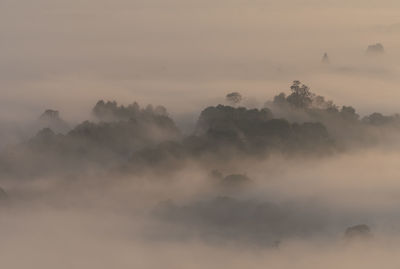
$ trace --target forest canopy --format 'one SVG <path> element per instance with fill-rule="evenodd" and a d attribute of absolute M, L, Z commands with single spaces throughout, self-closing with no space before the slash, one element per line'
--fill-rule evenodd
<path fill-rule="evenodd" d="M 377 112 L 361 118 L 352 106 L 344 106 L 340 107 L 324 97 L 313 93 L 309 87 L 299 81 L 293 81 L 288 94 L 283 92 L 277 95 L 262 108 L 248 108 L 238 105 L 243 96 L 239 93 L 228 94 L 227 98 L 232 100 L 235 106 L 220 105 L 207 107 L 200 113 L 195 128 L 191 134 L 183 135 L 165 107 L 149 105 L 142 109 L 136 102 L 126 106 L 120 105 L 115 101 L 98 101 L 92 109 L 93 121 L 87 120 L 66 131 L 68 125 L 56 110 L 47 110 L 40 118 L 43 129 L 26 142 L 9 147 L 0 154 L 0 163 L 3 173 L 10 175 L 22 173 L 17 167 L 25 163 L 30 163 L 24 171 L 25 175 L 38 175 L 45 173 L 57 172 L 63 163 L 68 163 L 68 169 L 72 174 L 86 168 L 88 164 L 99 166 L 106 170 L 121 167 L 130 170 L 160 164 L 166 165 L 172 161 L 178 163 L 185 159 L 202 161 L 206 158 L 229 159 L 241 156 L 264 158 L 271 154 L 278 153 L 289 156 L 295 156 L 299 153 L 311 155 L 328 155 L 340 150 L 346 150 L 349 145 L 368 145 L 379 140 L 374 130 L 399 129 L 400 119 L 398 115 L 386 116 Z"/>

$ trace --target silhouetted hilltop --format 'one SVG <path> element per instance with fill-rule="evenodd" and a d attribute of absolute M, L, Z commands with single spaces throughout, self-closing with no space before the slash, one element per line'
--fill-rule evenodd
<path fill-rule="evenodd" d="M 101 100 L 95 106 L 92 110 L 93 114 L 101 121 L 97 123 L 86 121 L 80 124 L 69 133 L 71 137 L 84 139 L 89 143 L 96 143 L 102 146 L 116 147 L 122 149 L 133 151 L 147 146 L 169 140 L 177 140 L 180 136 L 180 132 L 173 121 L 168 115 L 167 110 L 163 107 L 159 106 L 154 109 L 150 104 L 142 110 L 136 102 L 126 107 L 120 106 L 115 102 L 105 102 Z"/>
<path fill-rule="evenodd" d="M 328 54 L 326 53 L 325 52 L 322 58 L 321 63 L 326 65 L 330 64 L 330 60 Z"/>
<path fill-rule="evenodd" d="M 59 111 L 50 109 L 48 109 L 39 117 L 38 124 L 38 128 L 40 129 L 49 128 L 58 133 L 66 133 L 70 130 L 70 126 L 60 117 L 60 115 Z"/>
<path fill-rule="evenodd" d="M 369 45 L 366 52 L 367 55 L 372 56 L 380 55 L 384 54 L 385 50 L 384 51 L 384 46 L 380 43 L 375 43 L 377 44 Z"/>
<path fill-rule="evenodd" d="M 129 120 L 133 119 L 138 120 L 150 120 L 161 117 L 168 118 L 168 114 L 166 109 L 162 106 L 158 106 L 154 108 L 150 105 L 143 109 L 140 108 L 139 104 L 135 102 L 127 106 L 119 105 L 114 101 L 107 101 L 99 100 L 96 104 L 92 111 L 94 116 L 101 121 L 110 121 Z"/>
<path fill-rule="evenodd" d="M 243 98 L 241 94 L 237 92 L 233 92 L 228 94 L 227 94 L 225 98 L 228 103 L 233 106 L 237 105 L 238 104 L 242 101 Z"/>
<path fill-rule="evenodd" d="M 361 225 L 357 225 L 347 228 L 345 232 L 345 239 L 348 240 L 362 240 L 369 239 L 372 237 L 372 233 L 370 228 L 368 225 L 364 224 L 359 224 Z"/>
<path fill-rule="evenodd" d="M 209 107 L 202 111 L 198 120 L 196 128 L 196 134 L 203 134 L 211 130 L 234 129 L 249 129 L 260 123 L 264 123 L 273 118 L 273 116 L 270 110 L 266 108 L 260 110 L 256 109 L 247 109 L 244 107 L 235 108 L 230 106 L 219 105 L 215 107 Z"/>
<path fill-rule="evenodd" d="M 380 113 L 375 112 L 363 118 L 362 121 L 363 123 L 375 126 L 393 126 L 400 127 L 400 115 L 398 114 L 393 115 L 389 116 L 386 116 Z"/>
<path fill-rule="evenodd" d="M 260 110 L 256 109 L 236 108 L 219 105 L 220 106 L 206 108 L 201 114 L 199 118 L 196 130 L 196 134 L 204 137 L 218 144 L 229 144 L 240 147 L 244 150 L 250 152 L 262 152 L 268 149 L 279 149 L 287 151 L 306 149 L 312 144 L 316 147 L 324 145 L 331 145 L 332 142 L 326 129 L 321 123 L 303 123 L 299 124 L 295 123 L 291 124 L 286 119 L 274 119 L 270 110 L 266 108 Z"/>
<path fill-rule="evenodd" d="M 365 145 L 372 142 L 377 142 L 380 136 L 385 130 L 392 129 L 399 131 L 400 125 L 400 119 L 397 114 L 390 116 L 385 116 L 379 113 L 373 113 L 362 118 L 352 106 L 338 106 L 333 101 L 327 100 L 323 97 L 312 92 L 309 87 L 303 84 L 299 81 L 294 81 L 290 88 L 291 92 L 289 95 L 283 92 L 275 96 L 272 101 L 266 102 L 265 106 L 269 108 L 275 116 L 285 118 L 290 122 L 304 123 L 305 122 L 320 122 L 326 127 L 330 135 L 338 142 L 342 144 L 353 144 Z"/>
<path fill-rule="evenodd" d="M 212 241 L 227 240 L 233 241 L 242 240 L 267 246 L 276 246 L 276 243 L 282 240 L 293 237 L 297 238 L 312 235 L 320 232 L 329 221 L 325 215 L 320 212 L 314 212 L 307 210 L 305 206 L 282 204 L 277 204 L 269 201 L 247 200 L 224 196 L 220 196 L 207 200 L 193 201 L 187 204 L 179 205 L 169 201 L 160 204 L 154 214 L 158 219 L 170 225 L 166 227 L 174 227 L 175 230 L 167 230 L 165 236 L 176 236 L 181 239 L 184 235 L 191 236 L 195 234 Z M 176 229 L 177 225 L 180 229 Z"/>
<path fill-rule="evenodd" d="M 54 172 L 62 168 L 71 169 L 71 174 L 84 168 L 89 164 L 99 165 L 105 168 L 118 165 L 124 160 L 128 160 L 133 154 L 147 147 L 155 146 L 164 141 L 174 141 L 180 139 L 181 135 L 173 120 L 167 116 L 166 111 L 154 110 L 149 106 L 143 110 L 139 109 L 133 113 L 120 115 L 112 120 L 95 122 L 86 121 L 78 125 L 65 135 L 55 133 L 51 128 L 44 128 L 28 141 L 22 144 L 4 151 L 0 158 L 0 162 L 7 167 L 2 171 L 20 172 L 15 168 L 20 164 L 27 163 L 31 164 L 23 170 L 29 174 Z M 124 111 L 130 111 L 122 106 L 112 106 L 113 110 L 104 110 L 109 112 Z M 58 117 L 58 113 L 47 112 L 45 116 Z M 100 101 L 96 106 L 97 109 L 102 106 Z M 114 104 L 108 102 L 104 104 Z"/>
<path fill-rule="evenodd" d="M 261 109 L 249 109 L 245 107 L 237 107 L 220 105 L 207 107 L 200 114 L 194 131 L 191 135 L 183 136 L 165 109 L 161 106 L 154 108 L 150 105 L 143 109 L 136 103 L 127 106 L 119 105 L 114 101 L 99 101 L 91 111 L 98 121 L 84 121 L 64 135 L 47 127 L 38 132 L 36 136 L 19 145 L 7 148 L 0 155 L 0 171 L 7 175 L 20 174 L 31 177 L 47 173 L 56 173 L 60 169 L 67 169 L 70 174 L 79 173 L 93 165 L 106 171 L 113 170 L 129 172 L 138 171 L 144 168 L 169 170 L 177 168 L 186 160 L 213 163 L 221 163 L 244 158 L 264 158 L 273 153 L 278 153 L 288 157 L 331 154 L 337 150 L 343 150 L 356 146 L 366 146 L 378 143 L 388 130 L 400 131 L 400 119 L 399 115 L 385 116 L 379 113 L 374 113 L 361 119 L 354 108 L 350 106 L 337 106 L 333 102 L 311 92 L 310 88 L 299 81 L 294 81 L 290 88 L 290 94 L 282 93 L 276 96 Z M 42 115 L 42 120 L 61 121 L 58 111 L 49 110 Z"/>

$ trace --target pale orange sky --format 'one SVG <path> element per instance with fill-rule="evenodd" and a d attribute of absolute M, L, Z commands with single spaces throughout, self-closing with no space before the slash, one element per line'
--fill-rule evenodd
<path fill-rule="evenodd" d="M 113 99 L 125 103 L 133 102 L 165 104 L 172 113 L 194 112 L 209 103 L 218 102 L 228 90 L 237 90 L 247 97 L 249 102 L 255 105 L 254 100 L 266 100 L 279 91 L 286 90 L 293 79 L 300 79 L 314 90 L 341 104 L 351 104 L 364 113 L 379 110 L 389 113 L 398 112 L 399 82 L 397 74 L 400 58 L 400 4 L 396 1 L 251 1 L 230 0 L 210 1 L 157 0 L 137 1 L 117 0 L 113 1 L 97 0 L 72 1 L 60 0 L 17 1 L 3 0 L 0 4 L 0 29 L 1 35 L 0 56 L 0 103 L 2 118 L 34 116 L 49 106 L 61 110 L 65 117 L 78 120 L 86 117 L 91 106 L 98 98 Z M 377 42 L 383 43 L 387 52 L 383 60 L 366 61 L 364 53 L 367 46 Z M 318 65 L 324 51 L 329 53 L 336 72 L 321 72 Z M 186 101 L 183 105 L 178 97 L 183 96 Z"/>

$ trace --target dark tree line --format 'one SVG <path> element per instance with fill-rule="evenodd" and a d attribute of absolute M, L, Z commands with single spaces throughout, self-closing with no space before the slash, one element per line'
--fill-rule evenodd
<path fill-rule="evenodd" d="M 264 157 L 274 152 L 278 152 L 290 156 L 298 154 L 329 154 L 337 149 L 343 140 L 367 138 L 366 128 L 400 127 L 400 119 L 398 115 L 390 116 L 374 113 L 361 119 L 354 108 L 350 106 L 344 106 L 340 108 L 331 101 L 327 101 L 324 97 L 312 93 L 309 87 L 296 80 L 291 86 L 289 95 L 282 93 L 274 97 L 273 101 L 268 104 L 269 108 L 256 109 L 219 105 L 205 108 L 200 114 L 193 134 L 183 136 L 165 108 L 149 106 L 142 108 L 136 103 L 126 106 L 119 105 L 114 101 L 100 101 L 91 109 L 96 121 L 86 121 L 76 126 L 65 134 L 61 134 L 49 126 L 40 131 L 36 136 L 21 144 L 7 149 L 0 153 L 0 170 L 3 174 L 24 173 L 30 176 L 65 168 L 72 172 L 84 169 L 89 164 L 98 166 L 104 169 L 135 170 L 145 167 L 167 166 L 173 163 L 178 164 L 188 158 L 201 161 L 206 159 L 218 161 L 241 156 Z M 41 118 L 63 122 L 57 111 L 49 110 Z M 306 120 L 292 120 L 293 115 L 306 115 Z M 232 93 L 232 99 L 237 100 L 242 98 L 240 94 Z M 280 113 L 284 112 L 285 119 Z M 19 169 L 22 165 L 26 169 Z"/>

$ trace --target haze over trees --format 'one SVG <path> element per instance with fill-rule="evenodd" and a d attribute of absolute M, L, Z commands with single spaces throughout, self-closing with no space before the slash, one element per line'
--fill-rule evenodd
<path fill-rule="evenodd" d="M 385 116 L 379 113 L 374 113 L 361 119 L 354 108 L 350 106 L 339 107 L 332 102 L 312 92 L 308 86 L 296 80 L 291 84 L 289 94 L 281 93 L 277 95 L 261 109 L 254 109 L 238 106 L 241 96 L 238 92 L 227 96 L 233 100 L 235 106 L 220 105 L 207 107 L 200 113 L 194 132 L 183 136 L 164 106 L 150 106 L 142 108 L 136 102 L 127 106 L 119 105 L 114 101 L 98 101 L 91 111 L 96 121 L 84 121 L 63 135 L 60 126 L 67 128 L 56 110 L 47 110 L 40 119 L 49 123 L 46 127 L 28 141 L 22 144 L 11 147 L 1 153 L 0 160 L 2 172 L 10 175 L 14 173 L 37 174 L 54 172 L 66 162 L 71 173 L 81 171 L 89 163 L 98 165 L 106 169 L 121 167 L 130 170 L 141 167 L 174 162 L 177 166 L 185 157 L 201 161 L 207 156 L 217 162 L 221 159 L 231 159 L 241 155 L 264 157 L 277 152 L 289 156 L 294 156 L 299 153 L 306 154 L 329 155 L 336 151 L 356 145 L 364 146 L 379 139 L 375 132 L 370 132 L 374 128 L 383 132 L 388 128 L 395 129 L 400 127 L 399 115 Z M 36 163 L 25 170 L 15 169 L 22 163 Z M 37 154 L 44 158 L 33 158 Z"/>
<path fill-rule="evenodd" d="M 69 132 L 70 128 L 69 124 L 62 119 L 58 110 L 47 109 L 39 118 L 38 123 L 38 128 L 42 129 L 47 128 L 49 128 L 58 133 L 64 133 Z"/>
<path fill-rule="evenodd" d="M 348 240 L 360 240 L 371 239 L 372 235 L 372 234 L 371 230 L 369 226 L 365 224 L 359 224 L 361 225 L 357 225 L 347 228 L 345 232 L 345 238 Z"/>
<path fill-rule="evenodd" d="M 279 248 L 284 244 L 294 238 L 302 240 L 328 233 L 331 226 L 339 219 L 339 237 L 346 242 L 363 242 L 372 235 L 369 225 L 350 226 L 350 216 L 330 212 L 322 206 L 297 198 L 293 201 L 285 202 L 271 189 L 260 189 L 260 176 L 264 180 L 262 184 L 288 184 L 288 189 L 309 189 L 305 177 L 288 182 L 280 169 L 298 169 L 309 162 L 307 177 L 311 174 L 317 161 L 325 160 L 354 149 L 373 147 L 381 141 L 386 141 L 385 133 L 400 131 L 400 117 L 396 115 L 387 116 L 376 112 L 362 118 L 350 104 L 340 106 L 313 91 L 310 87 L 297 80 L 289 86 L 286 92 L 279 93 L 259 108 L 248 108 L 237 102 L 227 105 L 209 106 L 200 111 L 193 132 L 183 135 L 165 107 L 149 105 L 142 107 L 136 102 L 126 105 L 119 104 L 115 101 L 98 101 L 91 110 L 91 118 L 72 127 L 65 133 L 53 129 L 54 123 L 64 122 L 57 110 L 48 110 L 40 118 L 49 124 L 25 142 L 8 147 L 0 153 L 0 179 L 41 184 L 40 180 L 56 178 L 66 196 L 70 196 L 69 187 L 75 192 L 84 192 L 92 188 L 103 188 L 100 195 L 108 195 L 116 185 L 118 195 L 128 193 L 137 204 L 133 203 L 136 208 L 145 200 L 152 206 L 146 206 L 146 221 L 150 222 L 141 233 L 150 238 L 161 240 L 178 240 L 198 238 L 210 244 L 233 242 L 267 248 Z M 0 206 L 10 203 L 19 195 L 0 188 Z M 139 190 L 134 196 L 125 187 L 130 184 Z M 172 195 L 163 192 L 175 185 Z M 259 171 L 270 159 L 273 164 Z M 329 181 L 334 185 L 336 178 L 330 177 Z M 148 195 L 151 201 L 141 198 Z M 77 189 L 71 188 L 75 184 L 79 185 Z"/>
<path fill-rule="evenodd" d="M 329 53 L 324 53 L 324 54 L 321 61 L 323 65 L 324 64 L 326 65 L 330 64 L 330 60 L 328 54 Z"/>
<path fill-rule="evenodd" d="M 400 53 L 400 0 L 284 0 L 280 1 L 200 0 L 80 0 L 1 0 L 0 95 L 0 256 L 3 269 L 201 269 L 205 268 L 330 269 L 399 269 L 400 235 L 400 114 Z"/>
<path fill-rule="evenodd" d="M 384 51 L 384 46 L 380 43 L 375 43 L 377 44 L 369 45 L 368 47 L 366 52 L 368 54 L 366 55 L 375 56 L 384 54 L 385 50 Z"/>
<path fill-rule="evenodd" d="M 238 105 L 242 100 L 242 95 L 240 93 L 236 92 L 233 92 L 226 95 L 226 101 L 231 105 Z"/>

